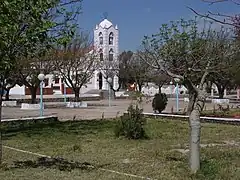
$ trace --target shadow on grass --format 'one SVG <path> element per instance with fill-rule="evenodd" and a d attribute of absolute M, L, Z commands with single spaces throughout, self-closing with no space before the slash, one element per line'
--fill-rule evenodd
<path fill-rule="evenodd" d="M 46 135 L 46 133 L 49 137 L 51 134 L 62 133 L 72 134 L 79 135 L 87 135 L 91 134 L 95 135 L 101 132 L 110 131 L 112 131 L 113 127 L 114 127 L 115 123 L 114 121 L 104 120 L 105 121 L 97 120 L 83 120 L 79 121 L 71 121 L 63 122 L 45 123 L 41 123 L 39 122 L 34 124 L 22 126 L 11 128 L 6 129 L 6 127 L 3 131 L 3 139 L 6 140 L 12 137 L 21 134 L 30 137 L 33 135 Z"/>
<path fill-rule="evenodd" d="M 65 159 L 61 158 L 55 158 L 41 157 L 34 161 L 30 160 L 22 161 L 15 161 L 13 165 L 7 168 L 4 169 L 7 170 L 19 168 L 19 169 L 38 168 L 50 168 L 57 169 L 61 171 L 70 171 L 75 169 L 84 170 L 92 170 L 100 168 L 110 164 L 107 164 L 99 166 L 95 166 L 89 163 L 85 162 L 82 163 L 73 161 L 69 161 Z"/>

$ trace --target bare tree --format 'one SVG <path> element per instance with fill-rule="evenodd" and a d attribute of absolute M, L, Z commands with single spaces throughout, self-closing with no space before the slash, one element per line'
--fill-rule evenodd
<path fill-rule="evenodd" d="M 144 61 L 141 57 L 141 52 L 140 52 L 133 54 L 133 55 L 130 60 L 129 59 L 127 71 L 130 77 L 131 78 L 132 78 L 137 85 L 138 87 L 138 91 L 140 92 L 142 91 L 142 87 L 151 77 L 150 67 L 149 64 Z"/>
<path fill-rule="evenodd" d="M 207 13 L 203 14 L 194 9 L 195 8 L 188 7 L 189 9 L 197 15 L 201 17 L 203 17 L 218 23 L 225 25 L 227 25 L 235 27 L 238 32 L 240 32 L 239 30 L 240 28 L 240 18 L 239 14 L 231 15 L 224 14 L 220 12 L 214 12 L 208 11 Z M 202 0 L 203 2 L 208 3 L 211 5 L 213 5 L 217 3 L 223 3 L 227 2 L 235 4 L 236 6 L 240 6 L 240 1 L 238 0 Z"/>
<path fill-rule="evenodd" d="M 235 40 L 234 40 L 232 31 L 228 31 L 230 30 L 223 27 L 216 34 L 216 40 L 213 41 L 215 49 L 215 53 L 216 57 L 214 63 L 211 64 L 215 67 L 216 67 L 214 71 L 210 72 L 208 79 L 215 84 L 216 84 L 217 88 L 218 88 L 219 98 L 223 98 L 225 89 L 233 87 L 234 82 L 233 81 L 235 75 L 237 70 L 238 70 L 240 65 L 239 63 L 239 59 L 237 57 L 238 51 L 238 46 Z"/>
<path fill-rule="evenodd" d="M 173 22 L 170 24 L 165 24 L 160 28 L 160 32 L 149 37 L 145 37 L 143 43 L 143 54 L 142 58 L 154 69 L 161 70 L 167 74 L 172 78 L 178 78 L 184 86 L 188 89 L 189 95 L 189 106 L 190 114 L 189 118 L 190 134 L 190 157 L 189 161 L 191 170 L 195 173 L 200 167 L 200 137 L 201 131 L 200 114 L 204 107 L 207 95 L 204 85 L 206 79 L 210 72 L 216 70 L 213 66 L 216 57 L 215 52 L 215 46 L 216 36 L 215 32 L 210 29 L 205 29 L 200 32 L 198 31 L 197 22 L 193 20 L 188 21 L 182 20 L 177 22 Z"/>
<path fill-rule="evenodd" d="M 120 72 L 119 62 L 117 58 L 117 60 L 109 61 L 108 59 L 104 59 L 106 60 L 100 62 L 100 69 L 104 71 L 103 72 L 102 74 L 104 79 L 105 78 L 112 91 L 114 92 L 114 96 L 116 91 L 118 91 L 121 87 L 122 80 Z M 114 87 L 114 84 L 116 84 L 114 77 L 117 77 L 118 81 L 118 86 L 116 87 Z M 110 83 L 108 80 L 110 77 L 112 80 Z"/>
<path fill-rule="evenodd" d="M 21 60 L 17 62 L 17 73 L 18 77 L 17 78 L 17 82 L 19 85 L 23 85 L 29 89 L 31 94 L 31 103 L 33 104 L 37 103 L 36 101 L 37 89 L 39 88 L 40 82 L 38 78 L 38 75 L 41 73 L 48 74 L 54 71 L 53 65 L 50 60 L 50 52 L 44 52 L 44 54 L 40 53 L 37 57 L 35 54 L 35 57 L 22 57 L 22 59 Z"/>
<path fill-rule="evenodd" d="M 79 101 L 80 95 L 80 89 L 91 80 L 92 77 L 95 70 L 98 69 L 99 65 L 99 60 L 96 55 L 96 53 L 91 40 L 88 33 L 83 32 L 78 36 L 77 36 L 69 43 L 64 46 L 66 47 L 61 47 L 55 50 L 55 52 L 53 56 L 53 62 L 57 72 L 64 80 L 67 85 L 67 86 L 71 87 L 74 92 L 75 96 L 75 101 Z"/>
<path fill-rule="evenodd" d="M 161 93 L 161 89 L 164 84 L 169 84 L 171 80 L 171 77 L 164 72 L 160 70 L 151 70 L 150 73 L 150 80 L 155 83 L 158 87 L 159 91 L 159 93 Z"/>

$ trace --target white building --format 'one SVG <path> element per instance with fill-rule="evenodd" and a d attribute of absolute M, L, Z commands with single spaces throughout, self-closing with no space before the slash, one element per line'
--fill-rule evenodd
<path fill-rule="evenodd" d="M 95 29 L 94 30 L 94 47 L 98 49 L 100 61 L 103 61 L 103 63 L 109 63 L 106 61 L 112 61 L 116 62 L 118 61 L 119 49 L 119 31 L 117 25 L 114 26 L 109 20 L 105 19 L 99 24 L 97 24 Z M 106 79 L 105 72 L 102 68 L 94 73 L 94 89 L 107 90 L 108 88 L 108 84 Z M 114 86 L 118 86 L 118 80 L 116 76 L 113 78 Z"/>
<path fill-rule="evenodd" d="M 114 26 L 109 20 L 105 18 L 104 20 L 97 24 L 93 31 L 94 35 L 94 48 L 97 49 L 99 59 L 104 63 L 108 61 L 113 61 L 117 62 L 119 53 L 119 31 L 117 25 Z M 80 93 L 82 94 L 94 89 L 97 90 L 107 90 L 109 87 L 106 78 L 104 69 L 100 69 L 95 71 L 92 78 L 86 85 L 81 88 Z M 52 78 L 55 77 L 51 74 L 47 74 L 44 83 L 44 94 L 63 94 L 64 90 L 64 86 L 63 82 L 61 78 Z M 29 90 L 24 86 L 16 86 L 10 90 L 10 95 L 29 95 Z M 114 88 L 118 86 L 118 79 L 116 75 L 113 79 Z M 72 94 L 71 88 L 67 86 L 66 90 L 67 94 Z M 36 93 L 39 94 L 39 91 Z"/>

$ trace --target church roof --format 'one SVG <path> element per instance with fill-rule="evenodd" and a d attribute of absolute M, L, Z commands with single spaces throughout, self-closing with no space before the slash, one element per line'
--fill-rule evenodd
<path fill-rule="evenodd" d="M 110 20 L 105 19 L 98 25 L 101 26 L 103 28 L 109 28 L 114 25 L 109 21 Z"/>

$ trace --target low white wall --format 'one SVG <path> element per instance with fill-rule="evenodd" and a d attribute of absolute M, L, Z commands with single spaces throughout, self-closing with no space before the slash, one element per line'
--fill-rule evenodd
<path fill-rule="evenodd" d="M 13 107 L 17 106 L 17 101 L 3 101 L 2 104 L 3 107 Z"/>
<path fill-rule="evenodd" d="M 226 104 L 228 105 L 230 101 L 229 99 L 212 99 L 212 103 L 215 104 L 223 105 Z"/>
<path fill-rule="evenodd" d="M 32 104 L 22 103 L 21 105 L 21 109 L 26 110 L 40 110 L 41 107 L 40 104 Z M 44 110 L 44 107 L 43 108 Z"/>
<path fill-rule="evenodd" d="M 66 107 L 71 108 L 83 108 L 87 107 L 87 103 L 85 102 L 67 102 L 66 105 Z"/>
<path fill-rule="evenodd" d="M 155 94 L 159 92 L 159 91 L 158 87 L 157 87 L 153 85 L 152 85 L 148 87 L 147 86 L 142 88 L 142 93 L 150 96 L 154 96 Z M 174 85 L 170 85 L 166 87 L 162 87 L 161 90 L 161 92 L 167 94 L 176 94 L 176 89 L 177 89 Z M 186 95 L 187 88 L 183 86 L 180 86 L 178 90 L 178 94 L 180 94 L 182 91 L 184 95 L 185 93 Z"/>

